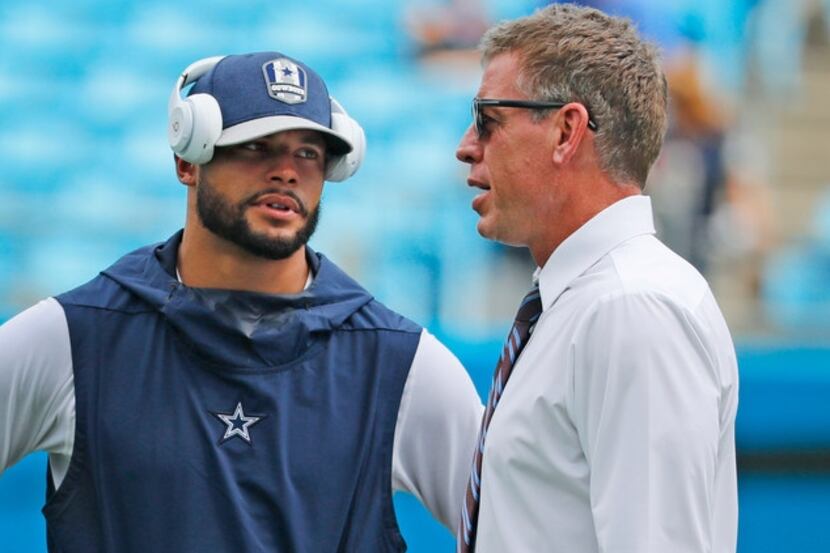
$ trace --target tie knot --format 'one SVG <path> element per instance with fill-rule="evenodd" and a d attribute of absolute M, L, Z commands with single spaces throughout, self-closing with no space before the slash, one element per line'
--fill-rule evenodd
<path fill-rule="evenodd" d="M 542 305 L 540 293 L 538 286 L 530 290 L 526 296 L 522 300 L 515 318 L 516 322 L 535 323 L 542 311 Z"/>

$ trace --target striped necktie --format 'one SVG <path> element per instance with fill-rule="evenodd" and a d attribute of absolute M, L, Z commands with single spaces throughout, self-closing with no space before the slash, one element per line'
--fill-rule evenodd
<path fill-rule="evenodd" d="M 482 460 L 488 427 L 495 409 L 499 402 L 515 362 L 527 341 L 542 311 L 542 304 L 538 287 L 534 287 L 524 298 L 518 310 L 513 326 L 508 335 L 496 367 L 488 400 L 482 420 L 477 447 L 475 451 L 465 498 L 462 509 L 462 516 L 457 535 L 457 553 L 474 552 L 479 507 Z"/>

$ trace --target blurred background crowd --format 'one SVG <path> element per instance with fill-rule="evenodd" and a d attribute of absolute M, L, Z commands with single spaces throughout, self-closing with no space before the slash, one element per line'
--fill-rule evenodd
<path fill-rule="evenodd" d="M 512 313 L 515 294 L 526 287 L 528 259 L 523 252 L 486 243 L 476 236 L 462 166 L 453 159 L 454 146 L 469 121 L 469 102 L 477 87 L 479 68 L 475 45 L 483 30 L 494 21 L 527 13 L 546 2 L 527 0 L 321 0 L 300 4 L 260 0 L 183 2 L 76 0 L 72 2 L 5 0 L 0 6 L 0 268 L 0 319 L 42 297 L 81 283 L 126 250 L 164 237 L 182 223 L 184 189 L 177 184 L 165 139 L 166 99 L 176 74 L 196 58 L 272 48 L 305 60 L 326 78 L 334 94 L 366 128 L 369 148 L 365 166 L 349 184 L 330 186 L 325 199 L 326 216 L 314 244 L 347 267 L 384 301 L 437 330 L 469 337 L 490 336 Z M 584 3 L 631 18 L 663 51 L 672 99 L 673 125 L 648 188 L 656 207 L 661 238 L 708 275 L 737 337 L 807 337 L 821 341 L 830 337 L 830 167 L 828 152 L 830 75 L 830 0 L 677 0 L 655 3 L 644 0 L 595 0 Z"/>
<path fill-rule="evenodd" d="M 43 298 L 84 282 L 129 250 L 164 239 L 183 224 L 185 189 L 177 181 L 166 137 L 167 100 L 178 72 L 196 59 L 221 54 L 274 49 L 305 61 L 325 78 L 332 93 L 365 128 L 368 141 L 367 161 L 352 180 L 326 186 L 321 225 L 311 244 L 343 266 L 382 301 L 434 331 L 455 350 L 484 394 L 498 345 L 529 282 L 533 262 L 524 250 L 501 246 L 477 237 L 465 167 L 454 159 L 455 145 L 470 121 L 470 105 L 481 73 L 475 46 L 482 32 L 495 21 L 524 15 L 549 2 L 538 0 L 310 0 L 303 2 L 228 0 L 1 0 L 0 5 L 0 322 Z M 660 237 L 707 275 L 737 341 L 744 384 L 738 432 L 743 457 L 741 551 L 830 551 L 830 542 L 809 531 L 814 521 L 830 519 L 830 283 L 830 0 L 597 0 L 579 2 L 634 19 L 642 33 L 660 46 L 669 80 L 673 124 L 647 187 L 654 203 Z M 43 497 L 15 496 L 0 478 L 0 526 L 30 541 L 18 551 L 40 551 L 43 535 L 17 517 L 25 503 L 34 519 Z M 788 505 L 795 509 L 788 544 L 802 544 L 778 550 L 767 523 L 786 517 Z M 431 531 L 415 514 L 407 537 L 413 551 L 432 551 Z M 30 469 L 41 485 L 43 459 Z"/>

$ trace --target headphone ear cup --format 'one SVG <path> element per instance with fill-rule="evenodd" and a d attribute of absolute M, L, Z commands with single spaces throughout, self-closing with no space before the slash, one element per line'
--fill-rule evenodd
<path fill-rule="evenodd" d="M 189 114 L 191 132 L 189 139 L 178 149 L 171 143 L 175 152 L 184 160 L 196 164 L 204 164 L 211 160 L 213 156 L 215 144 L 222 132 L 222 119 L 221 110 L 215 98 L 208 94 L 195 94 L 184 99 L 180 110 L 176 107 L 171 118 L 171 125 L 170 132 L 174 131 L 173 126 L 180 111 L 182 118 L 182 128 L 184 128 Z"/>
<path fill-rule="evenodd" d="M 332 130 L 343 136 L 352 144 L 353 148 L 351 152 L 345 155 L 332 157 L 327 166 L 326 175 L 326 181 L 339 182 L 346 180 L 357 172 L 365 156 L 366 144 L 365 134 L 361 126 L 353 119 L 332 99 Z"/>
<path fill-rule="evenodd" d="M 193 122 L 191 106 L 188 102 L 180 101 L 170 110 L 168 129 L 168 139 L 171 149 L 177 154 L 184 150 L 189 142 L 192 135 L 193 127 Z"/>

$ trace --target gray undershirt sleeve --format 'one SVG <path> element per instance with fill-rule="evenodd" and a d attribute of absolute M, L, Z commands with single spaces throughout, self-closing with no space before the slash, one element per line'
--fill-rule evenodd
<path fill-rule="evenodd" d="M 51 298 L 39 303 L 14 317 L 0 327 L 0 473 L 34 451 L 45 451 L 49 453 L 56 488 L 63 478 L 72 452 L 74 440 L 75 404 L 71 352 L 68 328 L 63 309 L 57 301 Z"/>

